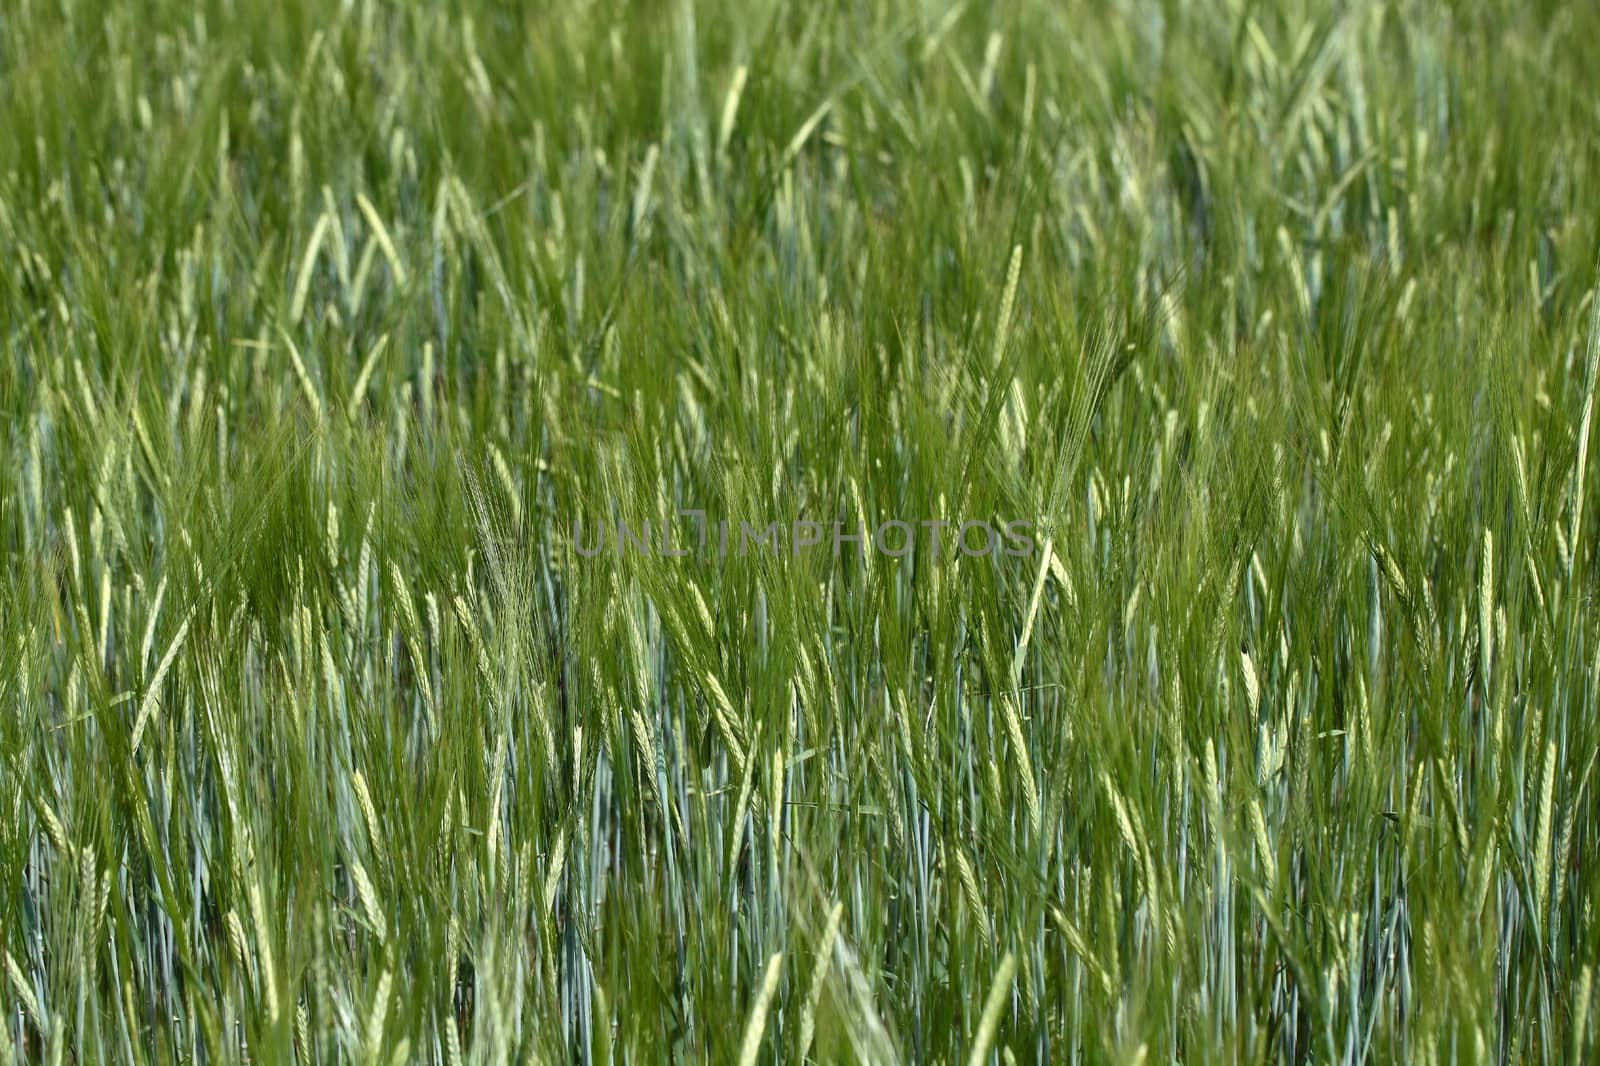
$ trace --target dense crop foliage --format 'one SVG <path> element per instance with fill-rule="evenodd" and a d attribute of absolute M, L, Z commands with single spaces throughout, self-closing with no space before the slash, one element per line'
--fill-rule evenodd
<path fill-rule="evenodd" d="M 1408 0 L 645 1 L 6 0 L 0 28 L 0 1062 L 1185 1062 L 1585 1061 L 1594 1055 L 1600 829 L 1600 480 L 1590 448 L 1600 349 L 1600 7 L 1516 0 L 1447 5 Z M 955 538 L 970 522 L 1030 522 L 1029 551 L 965 552 Z M 901 521 L 916 535 L 909 551 L 882 551 L 871 532 Z M 651 526 L 650 550 L 615 538 Z"/>

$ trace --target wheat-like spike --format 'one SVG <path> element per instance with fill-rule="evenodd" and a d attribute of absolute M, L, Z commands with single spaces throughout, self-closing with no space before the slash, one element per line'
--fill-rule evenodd
<path fill-rule="evenodd" d="M 991 937 L 993 927 L 990 914 L 977 880 L 975 870 L 964 851 L 959 845 L 952 844 L 950 850 L 954 853 L 958 874 L 969 905 L 985 939 Z"/>
<path fill-rule="evenodd" d="M 24 1011 L 33 1021 L 35 1028 L 42 1033 L 50 1032 L 47 1017 L 31 985 L 19 965 L 14 954 L 0 947 L 0 955 L 4 956 L 7 976 L 19 1000 Z M 10 1043 L 8 1034 L 4 1041 Z"/>
<path fill-rule="evenodd" d="M 1488 694 L 1493 656 L 1494 632 L 1493 622 L 1494 612 L 1493 579 L 1494 553 L 1492 532 L 1485 527 L 1483 534 L 1479 589 L 1479 650 L 1480 658 L 1479 669 L 1483 691 Z"/>
<path fill-rule="evenodd" d="M 110 656 L 111 583 L 109 570 L 102 569 L 100 576 L 98 614 L 100 623 L 97 644 L 98 660 L 102 663 L 106 662 Z"/>
<path fill-rule="evenodd" d="M 1397 561 L 1381 542 L 1373 541 L 1372 551 L 1377 555 L 1384 576 L 1399 599 L 1407 604 L 1410 600 L 1409 590 Z"/>
<path fill-rule="evenodd" d="M 997 368 L 1003 361 L 1008 341 L 1019 282 L 1023 256 L 1022 244 L 1017 244 L 1012 249 L 991 351 L 990 363 Z"/>
<path fill-rule="evenodd" d="M 322 401 L 296 345 L 286 331 L 281 332 L 287 348 L 298 384 L 315 419 L 320 420 L 322 413 Z"/>
<path fill-rule="evenodd" d="M 253 960 L 248 949 L 248 943 L 243 923 L 236 909 L 230 908 L 224 920 L 228 934 L 229 943 L 233 950 L 236 960 L 243 966 L 250 981 L 255 983 L 255 972 Z"/>
<path fill-rule="evenodd" d="M 393 977 L 393 969 L 386 969 L 379 980 L 365 1030 L 364 1050 L 369 1064 L 378 1063 L 386 1023 Z"/>
<path fill-rule="evenodd" d="M 565 824 L 558 831 L 556 840 L 544 883 L 544 906 L 547 914 L 553 913 L 556 888 L 564 869 L 567 844 Z"/>
<path fill-rule="evenodd" d="M 1119 832 L 1131 855 L 1137 860 L 1140 856 L 1139 834 L 1136 830 L 1133 819 L 1124 799 L 1112 779 L 1109 773 L 1102 771 L 1100 775 L 1102 785 L 1112 806 Z"/>
<path fill-rule="evenodd" d="M 781 155 L 778 172 L 786 170 L 802 151 L 817 127 L 831 110 L 837 100 L 834 96 L 829 96 L 807 117 L 787 144 Z"/>
<path fill-rule="evenodd" d="M 642 710 L 651 704 L 648 689 L 648 657 L 644 635 L 640 623 L 640 611 L 633 609 L 623 610 L 631 659 L 629 672 L 633 690 L 633 697 L 636 709 Z"/>
<path fill-rule="evenodd" d="M 921 731 L 917 728 L 913 716 L 907 709 L 904 692 L 895 692 L 891 705 L 893 710 L 898 737 L 906 758 L 913 768 L 918 767 L 922 764 L 922 756 L 917 739 Z M 890 702 L 889 692 L 885 691 L 885 701 Z"/>
<path fill-rule="evenodd" d="M 97 894 L 99 885 L 97 877 L 97 863 L 95 851 L 91 847 L 85 846 L 79 850 L 79 905 L 85 920 L 84 924 L 91 943 L 98 932 Z"/>
<path fill-rule="evenodd" d="M 1536 884 L 1537 918 L 1541 931 L 1548 928 L 1549 916 L 1547 908 L 1551 883 L 1553 803 L 1553 789 L 1556 770 L 1557 749 L 1554 740 L 1546 744 L 1546 753 L 1541 781 L 1541 799 L 1538 813 L 1534 859 L 1538 873 Z"/>
<path fill-rule="evenodd" d="M 467 637 L 474 654 L 474 662 L 482 683 L 482 689 L 493 707 L 499 708 L 501 703 L 500 689 L 501 681 L 495 674 L 479 627 L 464 598 L 458 595 L 452 601 L 456 616 Z"/>
<path fill-rule="evenodd" d="M 1277 874 L 1277 867 L 1275 855 L 1268 831 L 1263 810 L 1258 797 L 1252 795 L 1249 806 L 1249 815 L 1252 832 L 1262 871 L 1266 879 L 1269 889 L 1275 886 Z"/>
<path fill-rule="evenodd" d="M 1553 880 L 1553 902 L 1552 913 L 1558 914 L 1563 910 L 1568 882 L 1567 872 L 1571 869 L 1571 856 L 1574 833 L 1578 827 L 1574 824 L 1580 816 L 1575 803 L 1569 803 L 1563 823 L 1564 827 L 1560 839 L 1552 872 Z M 1577 795 L 1583 794 L 1580 787 Z"/>
<path fill-rule="evenodd" d="M 508 463 L 498 446 L 491 442 L 488 446 L 493 467 L 511 508 L 511 516 L 513 523 L 520 525 L 522 518 L 522 500 Z"/>
<path fill-rule="evenodd" d="M 302 316 L 309 293 L 312 272 L 318 255 L 330 225 L 330 216 L 325 212 L 318 216 L 297 273 L 289 311 L 289 320 L 291 325 L 298 324 Z"/>
<path fill-rule="evenodd" d="M 365 867 L 358 861 L 352 861 L 350 869 L 364 914 L 377 940 L 382 944 L 386 939 L 386 923 L 375 888 Z"/>
<path fill-rule="evenodd" d="M 323 675 L 324 688 L 330 698 L 337 699 L 343 691 L 344 686 L 334 659 L 328 636 L 328 632 L 325 628 L 319 637 L 319 658 Z"/>
<path fill-rule="evenodd" d="M 818 946 L 808 985 L 808 989 L 802 1008 L 797 1049 L 799 1060 L 804 1061 L 809 1051 L 814 1035 L 816 1014 L 831 966 L 835 941 L 840 931 L 844 910 L 843 902 L 837 902 L 832 909 Z"/>
<path fill-rule="evenodd" d="M 1593 973 L 1593 965 L 1585 964 L 1582 968 L 1569 1007 L 1569 1014 L 1572 1031 L 1570 1062 L 1576 1064 L 1586 1061 L 1584 1055 L 1587 1025 L 1591 1008 Z"/>
<path fill-rule="evenodd" d="M 716 145 L 717 152 L 720 157 L 725 154 L 733 132 L 740 102 L 749 74 L 748 65 L 740 64 L 733 73 L 721 112 Z"/>
<path fill-rule="evenodd" d="M 414 665 L 413 674 L 422 693 L 424 704 L 433 720 L 437 720 L 437 711 L 428 659 L 424 652 L 422 629 L 413 599 L 397 563 L 390 560 L 390 575 L 400 613 L 406 645 Z"/>
<path fill-rule="evenodd" d="M 727 866 L 730 870 L 735 866 L 740 850 L 746 816 L 751 804 L 754 785 L 756 758 L 749 758 L 741 771 L 740 786 L 735 807 L 732 828 L 728 838 L 728 853 L 726 861 Z"/>
<path fill-rule="evenodd" d="M 387 857 L 379 822 L 367 782 L 361 770 L 356 769 L 353 774 L 352 780 L 358 803 L 361 809 L 372 848 L 379 864 L 387 864 Z"/>
<path fill-rule="evenodd" d="M 375 518 L 376 503 L 369 505 L 361 543 L 358 550 L 356 581 L 354 589 L 357 624 L 365 631 L 368 618 L 368 609 L 372 576 L 372 557 L 373 551 L 372 536 Z"/>
<path fill-rule="evenodd" d="M 404 577 L 395 561 L 390 560 L 390 575 L 397 604 L 400 609 L 402 622 L 406 630 L 406 635 L 409 639 L 419 634 L 420 624 L 410 592 Z"/>
<path fill-rule="evenodd" d="M 82 562 L 74 510 L 69 506 L 63 510 L 63 520 L 68 553 L 74 588 L 82 589 Z"/>
<path fill-rule="evenodd" d="M 1011 668 L 1011 684 L 1020 690 L 1022 669 L 1040 605 L 1047 575 L 1054 559 L 1053 546 L 1053 536 L 1046 536 L 1040 550 L 1040 562 L 1031 591 L 1022 632 L 1012 659 Z"/>
<path fill-rule="evenodd" d="M 490 791 L 485 816 L 485 830 L 488 835 L 489 850 L 487 857 L 487 871 L 492 883 L 499 867 L 499 848 L 502 837 L 502 806 L 509 739 L 505 731 L 499 731 L 489 762 Z"/>
<path fill-rule="evenodd" d="M 87 375 L 83 371 L 83 360 L 75 357 L 72 361 L 72 376 L 78 388 L 78 400 L 83 403 L 83 414 L 90 424 L 98 430 L 101 423 L 101 406 L 94 396 L 94 390 Z"/>
<path fill-rule="evenodd" d="M 1355 731 L 1359 742 L 1359 750 L 1366 762 L 1370 765 L 1374 757 L 1374 748 L 1370 701 L 1366 684 L 1366 673 L 1358 673 L 1356 677 L 1355 692 Z"/>
<path fill-rule="evenodd" d="M 451 1011 L 446 1011 L 442 1025 L 444 1032 L 444 1042 L 446 1066 L 459 1066 L 462 1062 L 462 1049 L 456 1020 Z"/>
<path fill-rule="evenodd" d="M 641 166 L 631 210 L 631 224 L 636 232 L 642 233 L 650 208 L 653 189 L 653 179 L 660 153 L 660 144 L 651 143 L 647 149 Z"/>
<path fill-rule="evenodd" d="M 702 592 L 697 584 L 690 582 L 687 587 L 693 605 L 695 609 L 696 617 L 701 627 L 701 635 L 708 639 L 716 634 L 716 629 L 712 614 Z"/>
<path fill-rule="evenodd" d="M 1247 704 L 1251 721 L 1259 720 L 1261 696 L 1261 690 L 1257 672 L 1253 659 L 1247 651 L 1241 650 L 1240 655 L 1241 668 L 1247 699 Z"/>
<path fill-rule="evenodd" d="M 73 849 L 63 824 L 42 795 L 36 796 L 35 805 L 47 837 L 58 852 L 64 855 L 72 855 Z"/>
<path fill-rule="evenodd" d="M 452 912 L 446 922 L 446 986 L 453 996 L 459 980 L 459 967 L 462 936 L 459 918 Z M 447 803 L 447 808 L 453 810 L 453 803 Z"/>
<path fill-rule="evenodd" d="M 325 534 L 328 562 L 333 566 L 337 566 L 339 559 L 339 546 L 341 526 L 341 516 L 339 508 L 336 502 L 330 498 L 326 509 Z"/>
<path fill-rule="evenodd" d="M 373 345 L 363 363 L 353 387 L 349 402 L 349 408 L 352 412 L 360 408 L 363 402 L 378 361 L 388 343 L 389 335 L 386 333 L 381 335 Z"/>
<path fill-rule="evenodd" d="M 1482 844 L 1475 850 L 1472 863 L 1469 868 L 1468 889 L 1468 899 L 1472 913 L 1480 913 L 1485 904 L 1490 886 L 1492 882 L 1498 855 L 1498 846 L 1492 838 Z"/>
<path fill-rule="evenodd" d="M 136 716 L 130 744 L 130 755 L 137 752 L 146 726 L 157 708 L 161 686 L 188 632 L 191 616 L 186 614 L 162 658 L 147 687 Z"/>
<path fill-rule="evenodd" d="M 473 648 L 478 650 L 482 645 L 481 634 L 469 605 L 464 597 L 458 594 L 452 598 L 452 607 L 458 621 Z"/>
<path fill-rule="evenodd" d="M 968 1066 L 982 1066 L 992 1048 L 1001 1015 L 1014 978 L 1016 963 L 1014 955 L 1008 952 L 1004 957 L 994 978 L 986 998 L 979 1025 L 968 1060 Z"/>
<path fill-rule="evenodd" d="M 1207 738 L 1205 744 L 1203 772 L 1204 770 L 1205 791 L 1204 798 L 1208 819 L 1220 842 L 1223 836 L 1222 797 L 1222 783 L 1213 739 Z"/>
<path fill-rule="evenodd" d="M 742 774 L 746 765 L 746 754 L 744 741 L 738 726 L 733 705 L 715 674 L 708 670 L 702 670 L 702 676 L 711 697 L 711 708 L 715 722 L 737 770 Z"/>
<path fill-rule="evenodd" d="M 371 228 L 382 252 L 389 265 L 397 287 L 404 288 L 407 283 L 407 273 L 401 261 L 395 245 L 377 210 L 365 194 L 358 193 L 356 198 L 358 207 Z"/>
<path fill-rule="evenodd" d="M 754 1066 L 759 1056 L 766 1023 L 766 1017 L 776 993 L 781 976 L 783 953 L 778 951 L 769 958 L 760 990 L 753 1006 L 744 1032 L 739 1059 L 739 1066 Z"/>
<path fill-rule="evenodd" d="M 1532 591 L 1541 616 L 1547 612 L 1547 606 L 1544 591 L 1532 538 L 1533 514 L 1530 502 L 1526 468 L 1525 448 L 1519 436 L 1512 436 L 1510 446 L 1513 459 L 1513 468 L 1522 521 L 1522 536 L 1524 562 L 1527 568 Z"/>
<path fill-rule="evenodd" d="M 1311 310 L 1311 297 L 1302 258 L 1295 250 L 1294 241 L 1286 227 L 1280 225 L 1276 232 L 1276 239 L 1281 253 L 1294 281 L 1294 290 L 1302 314 L 1309 314 Z"/>
<path fill-rule="evenodd" d="M 1073 951 L 1088 970 L 1091 977 L 1099 983 L 1107 997 L 1112 996 L 1114 987 L 1111 976 L 1089 947 L 1083 934 L 1066 916 L 1059 908 L 1052 905 L 1049 910 L 1052 917 Z"/>
<path fill-rule="evenodd" d="M 771 821 L 771 847 L 773 847 L 773 872 L 778 868 L 778 846 L 784 830 L 784 789 L 789 783 L 783 749 L 780 743 L 777 751 L 773 751 L 773 777 L 770 782 L 773 787 L 773 796 L 770 809 L 766 814 Z M 794 717 L 789 717 L 789 722 L 794 722 Z"/>
<path fill-rule="evenodd" d="M 269 1023 L 276 1024 L 279 1014 L 279 1003 L 276 984 L 276 973 L 269 926 L 263 895 L 259 882 L 252 880 L 248 888 L 248 895 L 255 931 L 256 952 L 259 959 L 260 982 L 264 992 Z"/>
<path fill-rule="evenodd" d="M 1035 836 L 1040 833 L 1042 822 L 1042 813 L 1039 795 L 1020 714 L 1015 697 L 1010 693 L 1004 693 L 1000 701 L 1004 723 L 1016 756 L 1030 828 Z"/>
<path fill-rule="evenodd" d="M 649 724 L 637 708 L 630 710 L 630 721 L 634 731 L 635 739 L 640 748 L 640 757 L 653 794 L 663 814 L 667 812 L 667 802 L 660 785 L 658 771 L 659 760 L 655 743 Z"/>

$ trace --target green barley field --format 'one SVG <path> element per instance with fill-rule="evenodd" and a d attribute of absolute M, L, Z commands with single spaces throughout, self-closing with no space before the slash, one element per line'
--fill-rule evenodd
<path fill-rule="evenodd" d="M 1586 1063 L 1599 1054 L 1600 471 L 1592 444 L 1600 347 L 1600 7 L 1549 0 L 637 0 L 5 0 L 0 35 L 0 1063 L 367 1063 Z"/>

